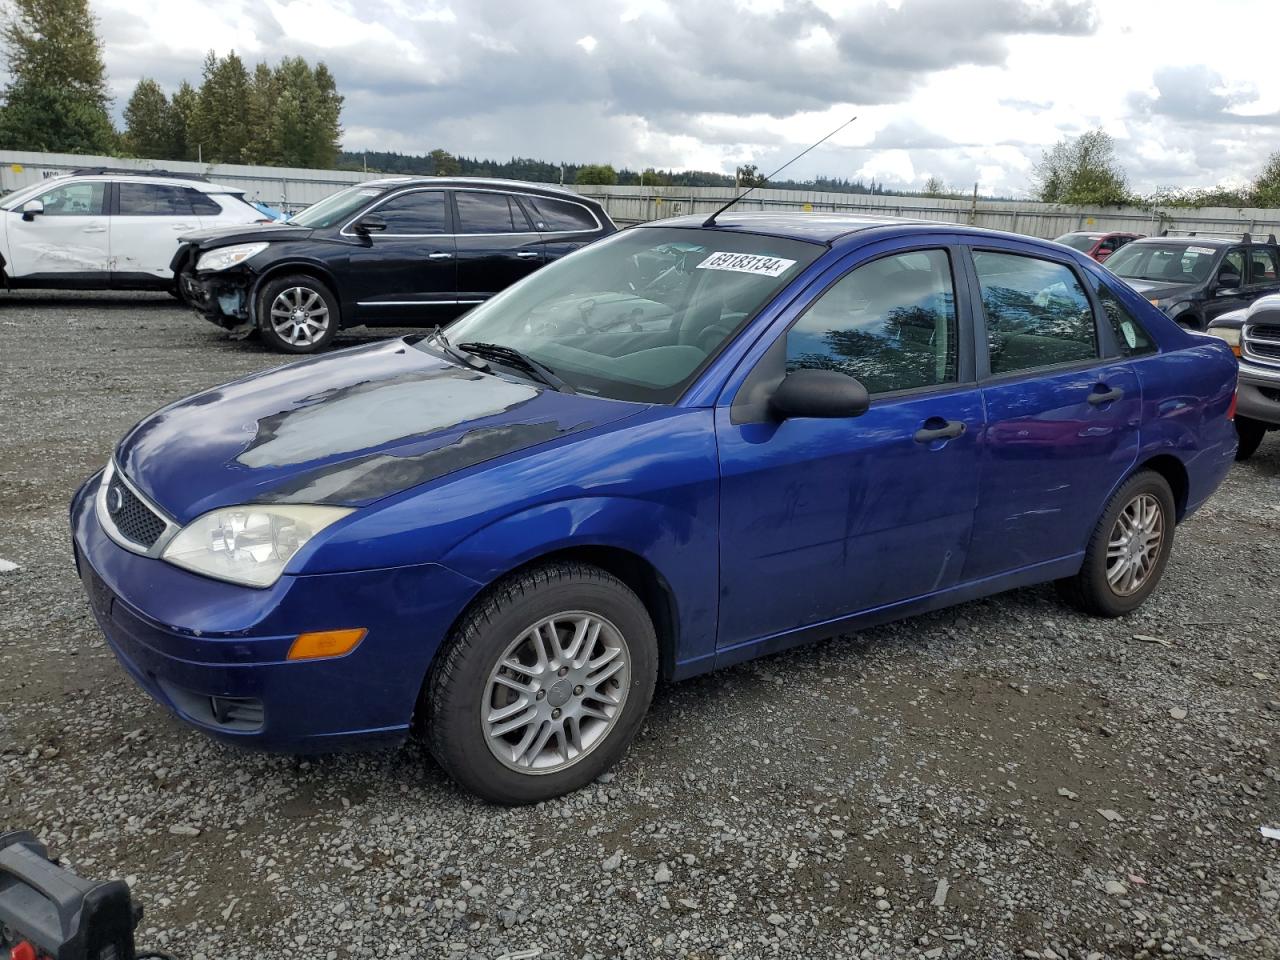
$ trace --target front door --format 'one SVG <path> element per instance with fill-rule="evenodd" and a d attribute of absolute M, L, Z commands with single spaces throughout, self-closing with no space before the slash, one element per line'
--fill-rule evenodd
<path fill-rule="evenodd" d="M 1247 249 L 1242 246 L 1229 248 L 1217 269 L 1215 284 L 1208 291 L 1209 295 L 1203 307 L 1203 312 L 1205 324 L 1222 314 L 1247 307 L 1252 299 L 1247 288 L 1248 266 Z"/>
<path fill-rule="evenodd" d="M 78 180 L 51 188 L 33 199 L 42 202 L 44 209 L 42 213 L 22 214 L 21 209 L 5 212 L 11 261 L 6 270 L 14 280 L 36 284 L 43 279 L 61 285 L 106 286 L 109 274 L 109 234 L 105 203 L 107 182 Z"/>
<path fill-rule="evenodd" d="M 481 302 L 538 269 L 546 260 L 541 236 L 532 226 L 516 197 L 497 191 L 455 191 L 458 226 L 458 286 L 460 299 Z"/>
<path fill-rule="evenodd" d="M 1115 356 L 1114 334 L 1100 326 L 1076 268 L 1065 262 L 997 248 L 974 251 L 973 262 L 985 318 L 984 354 L 978 362 L 987 419 L 983 446 L 981 492 L 964 580 L 975 580 L 1066 558 L 1081 552 L 1109 494 L 1133 466 L 1138 449 L 1141 412 L 1141 386 L 1131 366 Z"/>
<path fill-rule="evenodd" d="M 749 402 L 717 408 L 717 432 L 721 470 L 721 582 L 719 647 L 730 648 L 942 590 L 958 581 L 968 546 L 978 494 L 979 445 L 983 424 L 981 397 L 971 379 L 970 323 L 955 295 L 954 248 L 902 250 L 900 244 L 858 267 L 836 267 L 816 284 L 821 293 L 780 321 L 790 326 L 780 334 L 735 396 L 748 398 L 789 371 L 804 368 L 832 369 L 851 374 L 866 386 L 873 399 L 867 413 L 851 419 L 778 419 Z"/>
<path fill-rule="evenodd" d="M 400 192 L 365 211 L 362 216 L 379 217 L 385 224 L 384 231 L 361 234 L 350 224 L 342 232 L 354 242 L 349 261 L 351 267 L 343 307 L 346 315 L 356 318 L 353 322 L 374 325 L 402 322 L 423 325 L 448 322 L 460 312 L 456 282 L 456 253 L 447 194 L 444 190 L 417 189 Z"/>

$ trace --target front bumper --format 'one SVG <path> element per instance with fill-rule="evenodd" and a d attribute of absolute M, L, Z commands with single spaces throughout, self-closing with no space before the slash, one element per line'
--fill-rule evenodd
<path fill-rule="evenodd" d="M 479 588 L 475 582 L 436 564 L 307 576 L 284 576 L 271 588 L 259 590 L 216 581 L 125 550 L 105 535 L 92 508 L 97 474 L 78 490 L 70 509 L 76 562 L 93 615 L 123 667 L 147 693 L 183 720 L 220 739 L 291 752 L 313 752 L 403 738 L 407 734 L 426 672 L 449 626 Z M 354 651 L 340 658 L 294 662 L 285 658 L 298 633 L 363 626 L 369 632 Z"/>
<path fill-rule="evenodd" d="M 251 300 L 251 294 L 254 278 L 242 267 L 210 274 L 197 274 L 188 270 L 179 274 L 179 283 L 188 302 L 198 315 L 226 329 L 232 329 L 252 325 L 255 320 Z"/>
<path fill-rule="evenodd" d="M 1240 363 L 1239 384 L 1237 399 L 1237 414 L 1244 417 L 1274 426 L 1280 427 L 1280 369 L 1269 369 L 1242 359 Z"/>

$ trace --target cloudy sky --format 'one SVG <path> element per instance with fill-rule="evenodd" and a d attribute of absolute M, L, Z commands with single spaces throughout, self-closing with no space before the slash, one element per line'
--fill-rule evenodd
<path fill-rule="evenodd" d="M 918 187 L 932 174 L 953 185 L 1015 196 L 1027 192 L 1029 170 L 1046 145 L 1099 125 L 1115 137 L 1133 185 L 1140 190 L 1246 182 L 1280 144 L 1280 11 L 1272 0 L 862 0 L 226 0 L 213 4 L 168 0 L 90 0 L 99 21 L 118 114 L 139 76 L 153 76 L 171 92 L 184 77 L 198 83 L 203 54 L 234 49 L 250 63 L 296 54 L 328 63 L 345 97 L 345 146 L 421 153 L 435 147 L 470 155 L 722 170 L 750 161 L 767 171 L 853 114 L 859 121 L 787 172 L 798 179 L 818 175 L 872 178 L 895 186 Z"/>

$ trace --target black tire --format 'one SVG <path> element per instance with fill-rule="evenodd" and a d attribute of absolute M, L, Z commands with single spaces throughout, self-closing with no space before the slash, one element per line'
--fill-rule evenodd
<path fill-rule="evenodd" d="M 419 708 L 428 747 L 445 771 L 461 785 L 490 802 L 511 805 L 536 803 L 568 793 L 591 782 L 621 758 L 640 727 L 651 702 L 658 671 L 658 646 L 653 624 L 642 602 L 622 581 L 600 569 L 579 563 L 550 563 L 512 576 L 492 586 L 466 613 L 435 659 Z M 515 642 L 541 621 L 570 610 L 606 619 L 624 639 L 629 659 L 629 681 L 616 714 L 594 744 L 576 757 L 568 758 L 567 740 L 557 740 L 565 766 L 540 773 L 518 771 L 497 758 L 502 740 L 492 749 L 481 711 L 494 708 L 490 676 Z M 570 691 L 556 691 L 559 681 L 536 697 L 547 710 L 557 697 Z M 536 730 L 541 731 L 546 720 L 537 720 Z M 538 678 L 530 676 L 525 682 L 538 685 Z"/>
<path fill-rule="evenodd" d="M 1172 492 L 1166 480 L 1155 471 L 1145 470 L 1136 474 L 1123 484 L 1108 503 L 1089 540 L 1080 572 L 1073 577 L 1057 581 L 1056 585 L 1061 598 L 1085 612 L 1102 617 L 1120 617 L 1132 611 L 1142 604 L 1159 583 L 1172 550 L 1176 517 L 1176 506 Z M 1133 592 L 1125 594 L 1112 587 L 1108 579 L 1108 549 L 1112 535 L 1123 512 L 1139 498 L 1147 495 L 1159 504 L 1162 535 L 1159 547 L 1144 581 Z"/>
<path fill-rule="evenodd" d="M 1258 449 L 1267 431 L 1265 423 L 1236 415 L 1234 422 L 1238 438 L 1238 446 L 1235 457 L 1236 461 L 1241 462 L 1250 459 Z"/>
<path fill-rule="evenodd" d="M 337 334 L 341 321 L 337 297 L 323 281 L 309 274 L 290 274 L 269 279 L 259 290 L 257 301 L 257 324 L 264 342 L 277 351 L 296 354 L 309 354 L 328 348 Z M 273 306 L 277 306 L 277 298 L 283 298 L 307 307 L 305 327 L 281 319 L 281 325 L 273 321 Z M 316 331 L 312 325 L 322 321 L 322 329 Z"/>

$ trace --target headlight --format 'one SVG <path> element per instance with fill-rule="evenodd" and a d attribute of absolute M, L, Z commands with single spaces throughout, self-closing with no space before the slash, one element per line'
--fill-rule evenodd
<path fill-rule="evenodd" d="M 255 242 L 234 245 L 217 249 L 201 255 L 196 264 L 196 271 L 213 272 L 224 270 L 244 262 L 266 249 L 268 242 Z"/>
<path fill-rule="evenodd" d="M 291 557 L 309 540 L 326 527 L 354 511 L 350 508 L 309 505 L 248 505 L 223 508 L 204 514 L 183 528 L 164 549 L 162 558 L 170 563 L 218 579 L 255 587 L 267 587 L 277 581 Z"/>
<path fill-rule="evenodd" d="M 1241 329 L 1234 327 L 1210 327 L 1206 332 L 1210 335 L 1222 339 L 1231 347 L 1234 354 L 1238 357 L 1241 355 Z"/>

